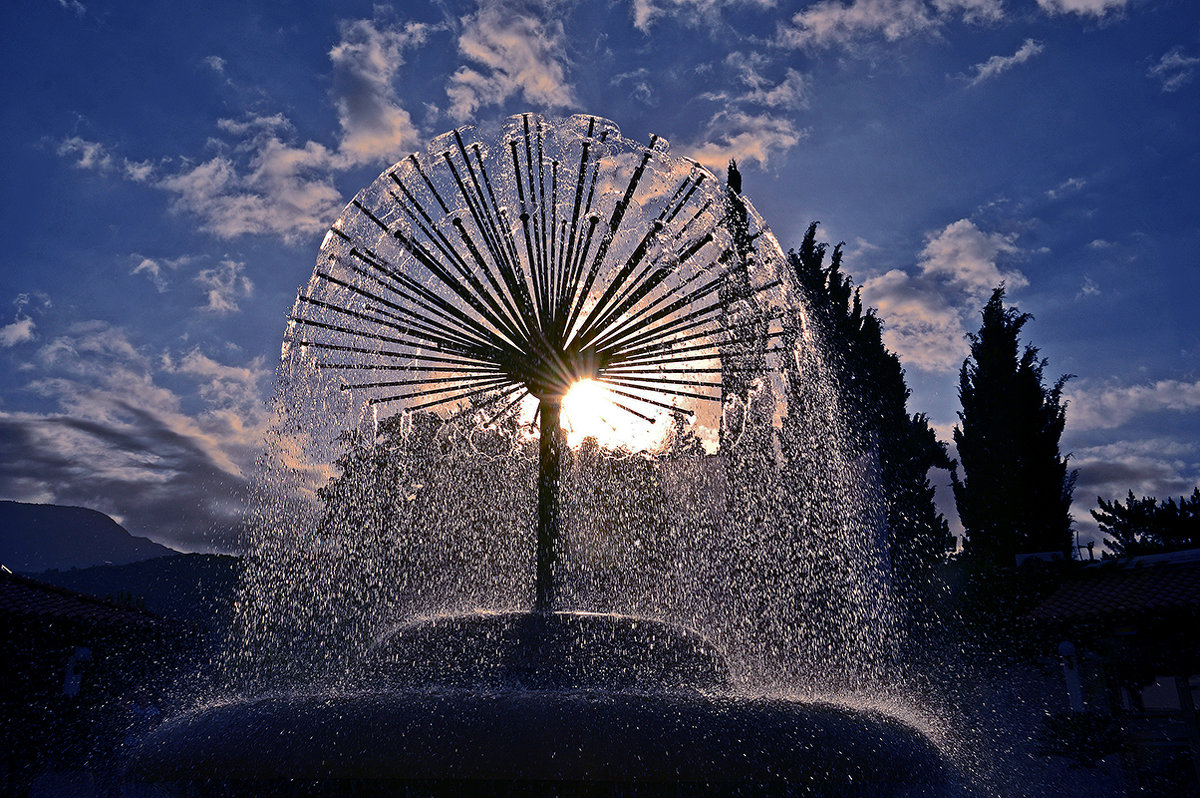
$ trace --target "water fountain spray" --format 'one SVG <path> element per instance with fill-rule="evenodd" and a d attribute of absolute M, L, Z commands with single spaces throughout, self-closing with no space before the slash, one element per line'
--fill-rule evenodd
<path fill-rule="evenodd" d="M 472 127 L 452 131 L 390 168 L 351 202 L 326 236 L 312 280 L 297 298 L 288 344 L 320 351 L 315 367 L 342 375 L 341 388 L 369 407 L 398 406 L 404 411 L 471 409 L 492 425 L 534 403 L 540 433 L 537 487 L 536 610 L 549 613 L 556 608 L 555 545 L 560 529 L 559 485 L 565 444 L 560 419 L 563 396 L 581 380 L 600 382 L 619 424 L 661 424 L 668 414 L 695 420 L 704 404 L 720 408 L 734 373 L 757 368 L 737 353 L 750 349 L 760 354 L 781 351 L 782 315 L 752 311 L 756 293 L 783 289 L 770 270 L 757 269 L 748 242 L 763 234 L 757 215 L 697 162 L 670 156 L 665 140 L 654 136 L 644 147 L 622 137 L 613 122 L 587 115 L 554 122 L 532 113 L 508 119 L 497 138 L 481 139 Z M 737 230 L 729 232 L 732 199 Z"/>
<path fill-rule="evenodd" d="M 278 432 L 265 474 L 319 483 L 332 444 L 360 437 L 325 435 L 395 409 L 402 430 L 451 429 L 442 460 L 477 464 L 483 452 L 456 447 L 482 425 L 537 431 L 539 446 L 535 613 L 511 609 L 513 594 L 500 596 L 500 609 L 458 603 L 477 562 L 513 554 L 491 539 L 455 540 L 459 583 L 381 632 L 374 619 L 395 613 L 379 595 L 392 571 L 375 567 L 396 553 L 439 549 L 432 523 L 476 527 L 477 517 L 422 516 L 420 527 L 393 528 L 391 512 L 381 515 L 376 539 L 353 501 L 334 510 L 340 533 L 327 539 L 287 483 L 266 481 L 259 543 L 243 581 L 241 659 L 254 666 L 246 693 L 180 713 L 143 740 L 132 757 L 140 779 L 190 790 L 195 783 L 235 793 L 330 794 L 797 795 L 940 795 L 943 763 L 929 739 L 901 719 L 871 707 L 764 689 L 773 667 L 842 650 L 863 661 L 887 627 L 870 516 L 855 496 L 870 493 L 865 471 L 847 456 L 836 395 L 807 329 L 779 246 L 749 203 L 694 161 L 671 156 L 662 138 L 638 145 L 604 119 L 584 115 L 553 121 L 527 113 L 507 120 L 496 135 L 459 128 L 391 167 L 352 201 L 325 237 L 313 276 L 296 300 L 284 345 Z M 562 472 L 569 456 L 560 421 L 572 426 L 569 393 L 585 379 L 604 389 L 607 403 L 589 410 L 620 431 L 666 430 L 655 490 L 671 483 L 674 518 L 645 532 L 682 545 L 669 570 L 655 570 L 632 545 L 621 566 L 645 577 L 632 592 L 633 612 L 593 605 L 567 612 L 575 584 L 555 582 Z M 511 492 L 524 491 L 522 446 L 516 456 L 487 460 Z M 619 486 L 634 501 L 652 501 L 644 483 Z M 572 513 L 563 546 L 589 533 Z M 682 614 L 668 610 L 666 592 L 694 601 Z M 463 479 L 461 492 L 478 499 L 488 487 Z M 672 450 L 671 435 L 690 423 L 684 447 Z M 630 448 L 656 445 L 654 436 L 629 436 Z M 462 419 L 463 425 L 432 423 L 423 413 Z M 428 560 L 404 561 L 418 582 Z M 368 447 L 369 469 L 390 455 Z M 644 612 L 635 603 L 651 593 L 657 602 Z M 405 506 L 421 487 L 402 484 Z"/>

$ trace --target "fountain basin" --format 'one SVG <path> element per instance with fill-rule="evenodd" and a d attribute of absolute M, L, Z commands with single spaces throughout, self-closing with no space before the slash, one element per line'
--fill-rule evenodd
<path fill-rule="evenodd" d="M 788 785 L 820 794 L 933 795 L 943 776 L 939 755 L 927 738 L 892 717 L 828 704 L 730 696 L 693 696 L 588 690 L 491 692 L 438 690 L 368 692 L 345 695 L 286 695 L 213 706 L 175 718 L 144 739 L 135 754 L 137 779 L 145 781 L 258 786 L 291 780 L 352 789 L 460 785 L 465 793 L 488 784 L 507 784 L 510 791 L 546 784 L 589 786 L 590 790 L 678 785 L 751 788 Z"/>
<path fill-rule="evenodd" d="M 397 627 L 377 641 L 365 659 L 362 687 L 346 692 L 280 694 L 213 705 L 171 719 L 142 740 L 132 755 L 134 779 L 178 785 L 189 796 L 200 785 L 235 793 L 342 794 L 653 795 L 686 787 L 688 794 L 939 795 L 944 770 L 937 748 L 920 732 L 883 713 L 826 703 L 740 695 L 729 688 L 729 671 L 719 651 L 698 633 L 658 621 L 585 613 L 483 613 L 430 619 Z"/>

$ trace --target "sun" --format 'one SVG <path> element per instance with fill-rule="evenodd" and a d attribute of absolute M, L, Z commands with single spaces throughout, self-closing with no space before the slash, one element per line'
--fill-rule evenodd
<path fill-rule="evenodd" d="M 643 413 L 633 414 L 618 405 L 627 404 L 597 380 L 583 379 L 574 382 L 562 400 L 563 427 L 570 447 L 578 447 L 587 437 L 595 438 L 600 445 L 607 448 L 625 448 L 633 450 L 651 450 L 661 447 L 671 427 L 669 415 L 664 410 L 649 414 Z"/>

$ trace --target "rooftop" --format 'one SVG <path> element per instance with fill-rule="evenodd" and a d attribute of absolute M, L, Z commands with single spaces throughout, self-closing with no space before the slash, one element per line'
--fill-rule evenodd
<path fill-rule="evenodd" d="M 1186 551 L 1114 561 L 1105 561 L 1084 568 L 1078 577 L 1059 586 L 1056 591 L 1029 614 L 1032 619 L 1044 621 L 1081 621 L 1103 616 L 1127 616 L 1185 611 L 1200 612 L 1200 550 Z"/>
<path fill-rule="evenodd" d="M 159 626 L 163 620 L 144 610 L 120 605 L 114 602 L 41 582 L 0 569 L 0 617 L 7 619 L 17 618 L 29 620 L 62 621 L 109 626 L 148 628 Z"/>

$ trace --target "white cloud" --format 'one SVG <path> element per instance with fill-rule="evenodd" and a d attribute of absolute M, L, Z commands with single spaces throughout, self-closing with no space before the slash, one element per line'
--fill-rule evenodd
<path fill-rule="evenodd" d="M 807 134 L 786 117 L 726 110 L 718 112 L 709 121 L 699 142 L 683 148 L 688 156 L 713 170 L 723 170 L 732 158 L 743 164 L 754 161 L 764 168 L 773 156 L 786 152 L 796 146 Z"/>
<path fill-rule="evenodd" d="M 200 217 L 202 228 L 222 238 L 231 238 L 245 234 L 274 234 L 289 240 L 325 229 L 342 207 L 342 196 L 332 183 L 332 154 L 322 145 L 309 141 L 302 147 L 290 146 L 272 133 L 260 133 L 253 142 L 254 152 L 248 164 L 242 165 L 226 155 L 220 155 L 163 179 L 158 186 L 175 195 L 171 208 Z"/>
<path fill-rule="evenodd" d="M 1148 69 L 1148 76 L 1157 79 L 1161 82 L 1161 88 L 1164 93 L 1174 92 L 1192 80 L 1200 61 L 1200 57 L 1186 55 L 1181 47 L 1176 46 L 1163 55 L 1157 64 Z"/>
<path fill-rule="evenodd" d="M 294 127 L 288 118 L 280 113 L 269 115 L 261 115 L 251 114 L 240 120 L 222 118 L 217 120 L 217 127 L 224 132 L 237 136 L 245 136 L 276 132 L 289 133 Z"/>
<path fill-rule="evenodd" d="M 1023 254 L 1012 235 L 984 232 L 968 219 L 961 219 L 928 236 L 919 260 L 919 272 L 916 276 L 897 268 L 863 282 L 863 295 L 868 304 L 877 308 L 884 325 L 884 342 L 909 365 L 933 372 L 954 372 L 968 352 L 966 337 L 968 320 L 978 312 L 993 290 L 1002 283 L 1012 290 L 1027 285 L 1028 281 L 1020 271 L 1000 268 L 1001 261 L 1013 259 Z"/>
<path fill-rule="evenodd" d="M 130 272 L 131 275 L 143 274 L 152 282 L 160 293 L 165 292 L 167 288 L 167 282 L 162 268 L 158 262 L 153 259 L 147 258 L 140 258 L 138 262 Z"/>
<path fill-rule="evenodd" d="M 1137 416 L 1168 411 L 1189 412 L 1200 410 L 1200 381 L 1164 380 L 1138 385 L 1123 385 L 1112 383 L 1100 383 L 1081 380 L 1071 384 L 1068 398 L 1071 403 L 1068 424 L 1072 430 L 1107 429 L 1119 427 Z"/>
<path fill-rule="evenodd" d="M 773 109 L 788 110 L 798 110 L 808 107 L 811 90 L 811 78 L 788 66 L 781 82 L 775 83 L 763 75 L 762 71 L 769 63 L 767 58 L 757 53 L 748 54 L 733 52 L 726 59 L 726 63 L 735 70 L 739 81 L 747 89 L 737 96 L 726 93 L 710 93 L 702 96 L 707 99 L 730 103 L 751 104 Z"/>
<path fill-rule="evenodd" d="M 459 52 L 475 66 L 461 65 L 451 77 L 446 89 L 450 102 L 449 115 L 459 121 L 469 118 L 482 106 L 500 104 L 518 93 L 526 103 L 537 108 L 559 108 L 572 106 L 576 102 L 573 88 L 566 80 L 566 58 L 562 23 L 554 19 L 549 9 L 528 12 L 505 3 L 482 4 L 477 12 L 462 19 L 463 28 L 458 40 Z"/>
<path fill-rule="evenodd" d="M 244 273 L 244 264 L 236 261 L 225 260 L 217 267 L 200 271 L 195 279 L 206 291 L 207 303 L 201 308 L 205 311 L 223 315 L 239 311 L 238 299 L 251 297 L 253 290 L 253 283 Z"/>
<path fill-rule="evenodd" d="M 935 372 L 953 372 L 961 363 L 967 352 L 962 308 L 936 281 L 913 277 L 903 270 L 893 269 L 878 277 L 867 279 L 863 285 L 863 294 L 866 302 L 877 309 L 884 324 L 884 342 L 903 359 L 904 364 Z"/>
<path fill-rule="evenodd" d="M 159 186 L 176 195 L 172 205 L 174 210 L 190 213 L 200 218 L 202 228 L 225 239 L 246 233 L 277 232 L 286 235 L 298 232 L 290 220 L 281 219 L 271 213 L 269 205 L 263 197 L 240 190 L 243 179 L 230 159 L 223 157 L 217 157 L 164 179 Z"/>
<path fill-rule="evenodd" d="M 22 293 L 17 295 L 13 303 L 16 307 L 14 321 L 6 325 L 0 327 L 0 348 L 9 348 L 35 340 L 37 336 L 35 332 L 36 322 L 26 310 L 32 305 L 43 311 L 51 306 L 49 297 L 41 293 Z"/>
<path fill-rule="evenodd" d="M 116 158 L 103 143 L 85 140 L 77 135 L 63 140 L 55 151 L 60 157 L 73 158 L 75 168 L 93 171 L 103 174 L 117 172 L 127 179 L 136 182 L 146 182 L 154 175 L 155 166 L 149 161 L 136 162 L 123 158 Z"/>
<path fill-rule="evenodd" d="M 964 295 L 973 299 L 987 298 L 996 286 L 1003 282 L 1011 289 L 1023 288 L 1029 282 L 1020 271 L 1002 271 L 997 264 L 1002 257 L 1018 255 L 1021 251 L 1015 244 L 1015 236 L 996 233 L 984 233 L 969 219 L 961 219 L 951 224 L 935 235 L 928 238 L 921 255 L 922 275 L 936 278 L 961 291 Z"/>
<path fill-rule="evenodd" d="M 152 282 L 159 293 L 165 292 L 170 284 L 166 276 L 180 267 L 190 263 L 195 259 L 189 256 L 185 256 L 174 258 L 152 258 L 136 254 L 130 256 L 134 264 L 130 272 L 131 275 L 143 275 Z"/>
<path fill-rule="evenodd" d="M 366 19 L 342 22 L 340 41 L 329 50 L 333 73 L 332 101 L 338 115 L 340 134 L 335 149 L 314 141 L 293 142 L 293 124 L 283 113 L 252 113 L 238 119 L 219 119 L 216 127 L 234 142 L 212 142 L 217 154 L 202 160 L 186 158 L 172 172 L 160 176 L 152 163 L 116 159 L 103 144 L 74 137 L 60 143 L 58 154 L 75 159 L 76 167 L 120 175 L 136 182 L 149 182 L 171 195 L 171 209 L 197 217 L 202 229 L 224 239 L 250 234 L 276 235 L 290 241 L 325 229 L 345 204 L 333 181 L 340 172 L 368 163 L 395 160 L 416 147 L 420 136 L 408 113 L 400 105 L 395 85 L 405 50 L 424 44 L 433 27 L 416 23 L 402 24 Z M 225 61 L 216 55 L 204 59 L 205 66 L 224 75 Z"/>
<path fill-rule="evenodd" d="M 1109 12 L 1122 9 L 1128 4 L 1129 0 L 1037 0 L 1039 6 L 1049 14 L 1074 13 L 1081 16 L 1088 15 L 1099 17 L 1103 16 Z"/>
<path fill-rule="evenodd" d="M 74 136 L 64 140 L 57 149 L 57 154 L 64 157 L 75 157 L 75 166 L 80 169 L 102 171 L 112 168 L 113 160 L 106 147 L 100 143 L 86 140 L 78 136 Z"/>
<path fill-rule="evenodd" d="M 419 135 L 408 111 L 401 107 L 394 85 L 405 50 L 424 43 L 430 31 L 430 26 L 414 22 L 403 26 L 390 26 L 364 19 L 341 23 L 341 40 L 329 53 L 334 69 L 333 91 L 342 133 L 338 152 L 347 166 L 383 160 L 390 164 L 417 146 Z"/>
<path fill-rule="evenodd" d="M 81 18 L 86 12 L 86 7 L 78 0 L 57 0 L 59 6 L 64 9 L 71 11 Z"/>
<path fill-rule="evenodd" d="M 124 177 L 132 182 L 143 183 L 149 182 L 155 173 L 155 165 L 149 161 L 134 162 L 126 159 L 122 164 L 122 172 Z"/>
<path fill-rule="evenodd" d="M 1101 250 L 1111 248 L 1116 245 L 1114 243 L 1103 239 L 1094 239 L 1087 245 L 1090 249 Z"/>
<path fill-rule="evenodd" d="M 0 328 L 0 347 L 10 348 L 22 343 L 34 340 L 35 336 L 34 332 L 35 324 L 31 317 L 18 313 L 14 321 Z"/>
<path fill-rule="evenodd" d="M 786 47 L 829 46 L 848 46 L 863 39 L 878 38 L 893 41 L 917 34 L 934 32 L 947 21 L 956 17 L 972 23 L 994 22 L 1004 17 L 1001 0 L 935 0 L 931 3 L 924 0 L 822 0 L 793 15 L 789 23 L 779 27 L 776 42 Z"/>
<path fill-rule="evenodd" d="M 634 27 L 646 34 L 658 18 L 672 17 L 691 25 L 701 25 L 718 18 L 722 9 L 751 5 L 770 7 L 775 5 L 774 0 L 633 0 L 632 6 Z"/>
<path fill-rule="evenodd" d="M 809 103 L 810 82 L 808 78 L 790 67 L 786 71 L 784 79 L 779 83 L 773 86 L 757 86 L 749 93 L 743 97 L 744 101 L 763 105 L 770 108 L 777 108 L 793 110 L 807 108 Z"/>
<path fill-rule="evenodd" d="M 993 56 L 985 61 L 971 67 L 970 71 L 975 74 L 969 79 L 969 85 L 974 86 L 984 81 L 995 77 L 1022 63 L 1026 62 L 1044 50 L 1044 45 L 1032 39 L 1026 39 L 1020 48 L 1012 56 Z"/>
<path fill-rule="evenodd" d="M 1071 177 L 1061 182 L 1056 188 L 1046 190 L 1046 196 L 1050 199 L 1055 200 L 1074 193 L 1085 187 L 1087 183 L 1083 178 Z"/>
<path fill-rule="evenodd" d="M 1075 298 L 1078 300 L 1087 297 L 1098 296 L 1103 292 L 1097 283 L 1089 276 L 1085 274 L 1084 280 Z"/>

